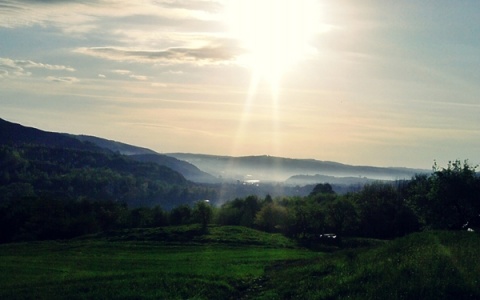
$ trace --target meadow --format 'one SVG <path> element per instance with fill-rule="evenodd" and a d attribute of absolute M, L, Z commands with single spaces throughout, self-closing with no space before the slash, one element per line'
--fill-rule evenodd
<path fill-rule="evenodd" d="M 295 246 L 293 242 L 278 234 L 273 235 L 241 227 L 211 227 L 209 234 L 203 234 L 198 225 L 166 228 L 119 231 L 75 240 L 22 243 L 0 245 L 0 299 L 180 299 L 239 299 L 264 273 L 265 267 L 280 261 L 306 259 L 322 255 Z"/>
<path fill-rule="evenodd" d="M 417 233 L 391 241 L 353 239 L 344 241 L 343 246 L 326 248 L 328 252 L 300 247 L 293 241 L 279 234 L 271 234 L 243 227 L 227 226 L 211 226 L 206 233 L 197 225 L 115 231 L 64 241 L 53 241 L 4 244 L 0 246 L 0 299 L 346 299 L 480 299 L 480 266 L 478 255 L 480 240 L 479 233 L 438 231 Z"/>

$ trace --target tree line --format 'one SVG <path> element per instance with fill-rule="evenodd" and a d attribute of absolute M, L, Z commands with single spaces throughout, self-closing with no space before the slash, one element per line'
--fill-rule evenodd
<path fill-rule="evenodd" d="M 346 236 L 356 236 L 387 239 L 403 236 L 416 231 L 425 230 L 473 230 L 480 229 L 480 178 L 475 170 L 477 166 L 472 166 L 467 162 L 454 161 L 449 163 L 445 169 L 435 164 L 431 174 L 416 175 L 410 180 L 399 181 L 390 183 L 380 182 L 365 185 L 360 191 L 339 195 L 335 193 L 329 184 L 318 184 L 307 197 L 282 197 L 274 199 L 267 197 L 263 199 L 253 196 L 225 203 L 217 210 L 214 222 L 224 225 L 239 225 L 253 227 L 271 232 L 281 232 L 289 236 L 301 239 L 309 239 L 323 233 L 334 233 Z"/>
<path fill-rule="evenodd" d="M 356 236 L 387 239 L 398 237 L 420 230 L 475 230 L 480 229 L 480 180 L 475 167 L 467 162 L 453 161 L 444 168 L 434 165 L 432 173 L 428 175 L 417 175 L 409 180 L 388 183 L 380 182 L 365 185 L 360 191 L 343 194 L 336 194 L 329 183 L 317 184 L 308 196 L 261 197 L 253 195 L 228 201 L 215 207 L 205 200 L 180 204 L 168 210 L 160 206 L 130 207 L 125 203 L 111 199 L 101 200 L 90 198 L 86 195 L 79 197 L 67 197 L 63 194 L 47 191 L 39 193 L 27 181 L 0 187 L 0 242 L 68 238 L 103 231 L 130 228 L 153 227 L 199 223 L 206 231 L 209 224 L 245 226 L 271 232 L 278 232 L 297 239 L 312 239 L 323 233 L 333 233 L 344 236 Z"/>

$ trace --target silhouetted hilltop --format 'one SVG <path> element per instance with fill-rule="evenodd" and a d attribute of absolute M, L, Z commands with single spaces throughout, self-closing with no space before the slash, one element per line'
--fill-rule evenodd
<path fill-rule="evenodd" d="M 121 154 L 127 155 L 150 154 L 156 154 L 156 152 L 152 150 L 146 148 L 135 146 L 120 142 L 106 139 L 93 136 L 83 135 L 72 135 L 72 137 L 84 142 L 89 142 L 96 145 L 101 148 L 107 149 Z"/>
<path fill-rule="evenodd" d="M 105 148 L 99 147 L 88 141 L 80 141 L 71 135 L 60 133 L 46 132 L 38 129 L 27 127 L 0 119 L 0 202 L 5 202 L 17 199 L 29 198 L 77 200 L 86 199 L 94 201 L 107 201 L 122 202 L 134 207 L 159 205 L 168 209 L 186 203 L 190 204 L 204 198 L 212 198 L 212 191 L 187 181 L 182 174 L 166 166 L 154 162 L 140 161 Z"/>
<path fill-rule="evenodd" d="M 44 131 L 30 127 L 26 127 L 16 123 L 9 122 L 0 118 L 0 145 L 14 145 L 31 144 L 55 147 L 83 150 L 89 150 L 100 151 L 100 148 L 89 142 L 83 142 L 73 137 L 64 134 Z"/>
<path fill-rule="evenodd" d="M 65 133 L 61 133 L 49 132 L 25 126 L 0 119 L 0 145 L 14 145 L 18 146 L 27 144 L 70 149 L 116 153 L 126 155 L 135 160 L 143 162 L 152 162 L 162 166 L 165 166 L 181 174 L 188 180 L 201 183 L 213 183 L 218 181 L 216 178 L 200 170 L 195 166 L 184 161 L 171 157 L 165 155 L 159 154 L 152 150 L 146 148 L 135 146 L 120 142 L 92 136 L 82 135 L 73 135 Z"/>

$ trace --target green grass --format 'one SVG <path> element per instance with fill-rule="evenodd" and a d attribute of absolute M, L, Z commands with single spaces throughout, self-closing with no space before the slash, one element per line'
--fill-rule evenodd
<path fill-rule="evenodd" d="M 111 232 L 69 241 L 56 241 L 0 245 L 0 299 L 480 299 L 480 235 L 476 233 L 460 232 L 428 232 L 414 234 L 394 241 L 352 240 L 347 243 L 356 247 L 328 253 L 316 252 L 299 247 L 292 241 L 280 235 L 266 233 L 242 227 L 210 227 L 206 234 L 198 225 L 149 229 L 141 229 Z"/>
<path fill-rule="evenodd" d="M 202 234 L 196 226 L 158 229 L 135 230 L 112 232 L 98 236 L 63 242 L 44 242 L 0 245 L 0 299 L 180 299 L 233 299 L 242 296 L 251 284 L 263 276 L 265 267 L 280 261 L 311 258 L 320 255 L 307 250 L 295 247 L 294 243 L 280 235 L 272 235 L 250 229 L 237 227 L 212 227 L 209 234 Z"/>
<path fill-rule="evenodd" d="M 298 262 L 286 262 L 266 271 L 267 286 L 258 292 L 255 298 L 262 299 L 424 299 L 480 299 L 480 236 L 474 233 L 462 232 L 430 232 L 415 234 L 368 249 L 344 250 L 321 257 Z M 297 278 L 293 282 L 290 278 Z"/>

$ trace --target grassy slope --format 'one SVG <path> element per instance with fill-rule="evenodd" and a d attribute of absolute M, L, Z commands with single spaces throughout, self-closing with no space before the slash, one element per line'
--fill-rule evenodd
<path fill-rule="evenodd" d="M 346 250 L 334 253 L 328 256 L 301 262 L 286 263 L 270 269 L 266 275 L 269 279 L 265 288 L 257 293 L 256 298 L 261 299 L 421 299 L 480 299 L 480 234 L 465 232 L 429 232 L 415 234 L 390 242 L 375 248 L 359 250 Z M 297 278 L 293 282 L 290 278 Z"/>
<path fill-rule="evenodd" d="M 51 242 L 12 244 L 0 246 L 0 299 L 20 299 L 24 298 L 47 299 L 97 299 L 101 298 L 132 299 L 220 299 L 237 298 L 243 295 L 252 282 L 263 275 L 265 267 L 279 261 L 310 258 L 320 255 L 296 247 L 291 241 L 280 235 L 272 235 L 242 227 L 212 227 L 209 234 L 202 234 L 197 226 L 112 232 L 99 236 L 64 242 Z"/>
<path fill-rule="evenodd" d="M 480 299 L 480 263 L 478 252 L 480 248 L 480 237 L 477 233 L 457 232 L 434 232 L 414 234 L 391 242 L 379 243 L 369 248 L 350 249 L 327 254 L 317 253 L 296 247 L 294 243 L 281 235 L 272 235 L 241 227 L 211 227 L 209 234 L 203 234 L 197 226 L 184 226 L 153 229 L 143 229 L 113 232 L 72 241 L 11 244 L 0 246 L 0 299 L 23 299 L 27 298 L 46 299 L 97 299 L 101 298 L 132 299 L 354 299 Z"/>

